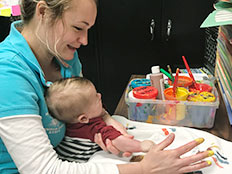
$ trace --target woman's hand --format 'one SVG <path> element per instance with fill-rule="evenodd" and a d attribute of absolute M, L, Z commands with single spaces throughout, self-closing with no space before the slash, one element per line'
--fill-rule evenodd
<path fill-rule="evenodd" d="M 170 136 L 160 143 L 152 147 L 150 151 L 146 154 L 142 161 L 140 162 L 142 174 L 165 174 L 169 173 L 176 174 L 180 174 L 195 171 L 200 169 L 211 165 L 211 161 L 200 161 L 205 158 L 213 155 L 213 151 L 208 151 L 202 152 L 186 157 L 181 158 L 182 155 L 188 152 L 201 143 L 205 140 L 201 138 L 190 142 L 178 148 L 170 150 L 163 150 L 172 143 L 174 139 L 174 134 L 170 134 Z"/>
<path fill-rule="evenodd" d="M 120 152 L 117 148 L 113 146 L 112 141 L 111 141 L 108 139 L 106 139 L 106 147 L 102 139 L 101 133 L 96 133 L 98 134 L 95 134 L 94 140 L 102 149 L 102 150 L 111 152 L 113 154 L 118 155 Z"/>

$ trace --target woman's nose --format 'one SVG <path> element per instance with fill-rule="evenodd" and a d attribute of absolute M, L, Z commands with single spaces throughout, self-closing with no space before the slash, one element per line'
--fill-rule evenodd
<path fill-rule="evenodd" d="M 88 31 L 83 31 L 82 35 L 80 36 L 79 41 L 80 41 L 82 45 L 87 45 L 88 43 Z"/>

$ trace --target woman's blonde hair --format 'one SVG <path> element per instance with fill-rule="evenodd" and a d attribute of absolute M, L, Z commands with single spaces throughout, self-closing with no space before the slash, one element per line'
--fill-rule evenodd
<path fill-rule="evenodd" d="M 40 1 L 44 1 L 47 5 L 48 8 L 51 12 L 51 21 L 55 21 L 57 19 L 62 17 L 64 11 L 68 8 L 70 3 L 73 0 L 20 0 L 21 13 L 21 17 L 24 23 L 26 24 L 30 22 L 30 21 L 33 17 L 35 13 L 37 3 Z M 94 1 L 97 5 L 97 0 L 95 0 Z"/>
<path fill-rule="evenodd" d="M 68 5 L 71 0 L 43 0 L 46 4 L 48 8 L 51 12 L 51 21 L 55 21 L 56 19 L 61 18 L 63 13 L 68 7 Z M 20 4 L 21 10 L 21 17 L 24 23 L 26 24 L 30 22 L 30 21 L 33 17 L 35 13 L 37 3 L 42 0 L 22 0 L 21 0 Z"/>

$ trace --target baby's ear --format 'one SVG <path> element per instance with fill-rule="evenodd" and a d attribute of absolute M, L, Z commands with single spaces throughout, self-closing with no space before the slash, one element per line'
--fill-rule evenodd
<path fill-rule="evenodd" d="M 89 121 L 89 119 L 86 114 L 82 114 L 77 117 L 79 118 L 77 118 L 79 123 L 88 123 Z"/>

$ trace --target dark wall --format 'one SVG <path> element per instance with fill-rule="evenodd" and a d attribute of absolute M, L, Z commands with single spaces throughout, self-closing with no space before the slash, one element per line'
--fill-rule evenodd
<path fill-rule="evenodd" d="M 3 41 L 8 34 L 10 29 L 10 22 L 11 24 L 10 19 L 9 17 L 4 17 L 0 16 L 0 42 Z"/>

